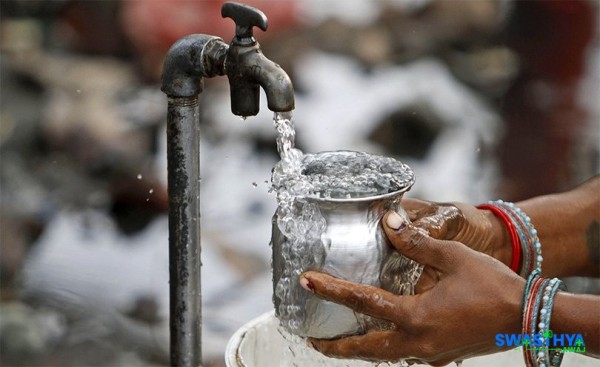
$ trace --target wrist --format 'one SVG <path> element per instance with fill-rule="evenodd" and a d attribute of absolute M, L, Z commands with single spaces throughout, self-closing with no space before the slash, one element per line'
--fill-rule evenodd
<path fill-rule="evenodd" d="M 482 213 L 486 218 L 489 224 L 490 230 L 489 232 L 490 236 L 490 251 L 489 255 L 500 261 L 507 266 L 511 265 L 513 254 L 511 239 L 506 225 L 491 211 L 481 209 Z"/>

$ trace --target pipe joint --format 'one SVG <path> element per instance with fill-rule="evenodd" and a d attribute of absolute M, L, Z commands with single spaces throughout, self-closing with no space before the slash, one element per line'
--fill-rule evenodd
<path fill-rule="evenodd" d="M 218 37 L 200 34 L 193 34 L 185 37 L 179 40 L 171 47 L 166 56 L 164 63 L 161 90 L 170 97 L 177 98 L 194 97 L 201 93 L 203 89 L 203 77 L 211 77 L 219 75 L 224 75 L 224 71 L 225 60 L 229 46 Z"/>

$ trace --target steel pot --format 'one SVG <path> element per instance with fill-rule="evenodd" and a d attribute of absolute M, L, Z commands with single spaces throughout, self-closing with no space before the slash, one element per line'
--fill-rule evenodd
<path fill-rule="evenodd" d="M 319 299 L 299 286 L 298 277 L 302 272 L 309 270 L 319 270 L 342 279 L 383 288 L 397 294 L 412 294 L 414 284 L 420 275 L 422 267 L 394 250 L 384 234 L 380 221 L 387 210 L 394 210 L 409 220 L 400 204 L 404 193 L 409 190 L 415 181 L 411 171 L 409 184 L 393 192 L 375 196 L 343 199 L 307 198 L 294 202 L 300 212 L 304 206 L 310 206 L 313 213 L 321 215 L 325 225 L 319 239 L 306 239 L 312 243 L 294 244 L 295 248 L 305 248 L 298 253 L 299 258 L 290 258 L 290 239 L 283 234 L 278 225 L 278 214 L 273 217 L 272 239 L 273 261 L 273 278 L 275 313 L 280 320 L 283 327 L 294 334 L 305 337 L 326 338 L 333 338 L 345 335 L 364 333 L 367 329 L 387 327 L 385 323 L 355 312 L 347 307 Z"/>

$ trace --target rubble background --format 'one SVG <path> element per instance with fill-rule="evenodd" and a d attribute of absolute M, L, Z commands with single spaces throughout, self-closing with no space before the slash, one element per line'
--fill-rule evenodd
<path fill-rule="evenodd" d="M 170 45 L 185 34 L 198 33 L 215 34 L 227 41 L 233 37 L 233 22 L 220 17 L 221 1 L 165 1 L 1 0 L 0 13 L 0 366 L 168 366 L 168 262 L 165 124 L 166 98 L 159 89 L 162 60 Z M 267 1 L 245 1 L 265 12 L 269 20 L 268 32 L 254 32 L 266 56 L 280 64 L 293 78 L 298 103 L 294 112 L 298 147 L 307 152 L 350 149 L 397 157 L 412 167 L 418 180 L 408 196 L 431 200 L 478 202 L 498 198 L 512 201 L 567 189 L 600 171 L 600 58 L 598 3 L 591 1 L 515 1 L 373 0 L 360 2 L 307 0 Z M 259 116 L 242 121 L 230 113 L 227 78 L 208 79 L 201 97 L 201 131 L 204 357 L 206 366 L 222 366 L 226 341 L 243 323 L 271 309 L 270 228 L 276 200 L 269 190 L 270 170 L 276 161 L 275 132 L 265 102 Z M 598 280 L 570 279 L 571 290 L 600 293 Z"/>

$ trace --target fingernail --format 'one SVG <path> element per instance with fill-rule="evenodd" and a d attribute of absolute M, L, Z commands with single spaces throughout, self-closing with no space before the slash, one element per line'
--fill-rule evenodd
<path fill-rule="evenodd" d="M 301 277 L 299 281 L 301 286 L 305 289 L 309 291 L 314 292 L 314 286 L 307 278 L 303 277 Z"/>
<path fill-rule="evenodd" d="M 398 231 L 402 229 L 406 226 L 406 222 L 405 221 L 398 213 L 394 212 L 390 212 L 386 218 L 386 222 L 387 226 L 394 230 Z"/>

